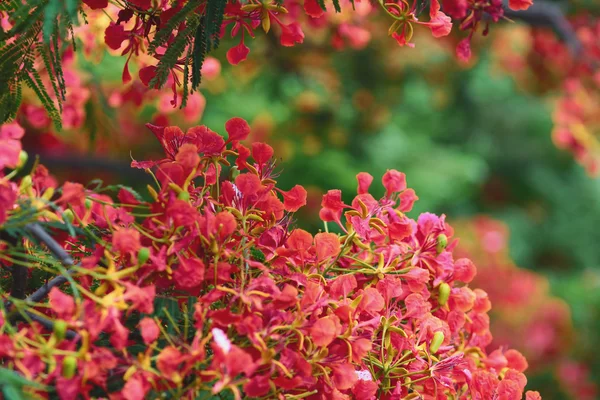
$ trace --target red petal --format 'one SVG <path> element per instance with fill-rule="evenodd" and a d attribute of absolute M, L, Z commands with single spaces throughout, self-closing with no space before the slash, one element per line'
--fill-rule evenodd
<path fill-rule="evenodd" d="M 242 42 L 239 44 L 229 49 L 226 55 L 226 57 L 230 64 L 235 65 L 247 59 L 250 49 Z"/>
<path fill-rule="evenodd" d="M 148 66 L 141 69 L 140 68 L 139 75 L 140 79 L 145 86 L 148 87 L 151 80 L 155 77 L 156 73 L 156 66 Z M 158 90 L 158 83 L 157 83 L 154 88 Z"/>
<path fill-rule="evenodd" d="M 306 13 L 310 16 L 314 18 L 317 18 L 321 17 L 324 13 L 324 11 L 320 6 L 317 1 L 318 0 L 305 0 L 304 3 L 304 9 Z"/>
<path fill-rule="evenodd" d="M 63 319 L 72 319 L 75 309 L 75 303 L 73 298 L 59 290 L 58 288 L 54 287 L 49 293 L 49 300 L 51 308 L 55 311 L 58 316 Z"/>
<path fill-rule="evenodd" d="M 531 0 L 509 0 L 509 8 L 515 11 L 526 10 L 531 6 L 533 5 L 533 1 Z"/>
<path fill-rule="evenodd" d="M 386 196 L 388 197 L 392 195 L 393 193 L 400 192 L 406 189 L 406 179 L 405 174 L 400 172 L 396 170 L 389 170 L 383 175 L 382 182 L 386 190 Z"/>
<path fill-rule="evenodd" d="M 196 138 L 195 142 L 198 147 L 198 151 L 207 155 L 213 155 L 220 154 L 223 150 L 225 146 L 225 142 L 222 136 L 206 127 L 207 126 L 202 126 L 198 127 L 193 127 L 188 130 L 188 135 L 194 135 Z"/>
<path fill-rule="evenodd" d="M 111 22 L 109 26 L 106 28 L 105 33 L 104 40 L 108 47 L 114 50 L 118 50 L 121 46 L 123 41 L 127 39 L 129 35 L 125 31 L 124 27 L 119 24 L 115 24 Z"/>
<path fill-rule="evenodd" d="M 459 42 L 458 47 L 457 45 L 456 52 L 457 56 L 461 61 L 466 62 L 470 59 L 471 55 L 470 38 L 468 37 Z"/>
<path fill-rule="evenodd" d="M 287 192 L 281 191 L 284 198 L 284 209 L 289 212 L 296 212 L 298 209 L 307 204 L 307 191 L 300 185 L 295 185 L 291 190 Z"/>
<path fill-rule="evenodd" d="M 317 258 L 319 262 L 331 257 L 335 256 L 339 253 L 340 249 L 340 245 L 338 235 L 331 233 L 318 233 L 315 237 L 315 243 Z"/>
<path fill-rule="evenodd" d="M 234 117 L 227 121 L 225 125 L 225 128 L 229 136 L 228 138 L 228 142 L 233 141 L 238 141 L 246 139 L 250 133 L 250 127 L 248 123 L 243 119 L 238 117 Z"/>
<path fill-rule="evenodd" d="M 145 317 L 139 322 L 141 334 L 145 344 L 148 345 L 153 342 L 158 338 L 160 332 L 158 327 L 153 319 L 148 317 Z"/>
<path fill-rule="evenodd" d="M 364 172 L 360 172 L 356 177 L 358 182 L 358 194 L 364 194 L 368 193 L 369 188 L 373 180 L 373 176 L 368 173 Z"/>
<path fill-rule="evenodd" d="M 272 147 L 265 143 L 252 143 L 252 156 L 257 163 L 257 164 L 262 165 L 268 162 L 272 157 L 274 152 Z"/>

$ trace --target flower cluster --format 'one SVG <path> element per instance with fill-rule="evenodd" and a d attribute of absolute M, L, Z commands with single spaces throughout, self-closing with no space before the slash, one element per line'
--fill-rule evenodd
<path fill-rule="evenodd" d="M 532 373 L 545 370 L 551 370 L 565 392 L 577 399 L 593 399 L 597 397 L 598 388 L 590 380 L 583 362 L 570 360 L 570 354 L 579 341 L 572 325 L 570 309 L 564 301 L 550 294 L 548 280 L 534 271 L 518 268 L 512 261 L 508 253 L 508 227 L 501 222 L 484 216 L 454 223 L 455 230 L 460 233 L 460 244 L 455 251 L 457 255 L 471 258 L 478 266 L 478 273 L 473 283 L 487 292 L 494 306 L 491 315 L 491 328 L 494 333 L 493 346 L 506 346 L 524 349 Z"/>
<path fill-rule="evenodd" d="M 285 191 L 277 187 L 273 149 L 265 143 L 242 144 L 251 131 L 245 120 L 235 117 L 226 123 L 227 139 L 204 126 L 189 128 L 148 126 L 162 144 L 166 157 L 156 161 L 133 161 L 132 166 L 145 169 L 157 183 L 147 188 L 152 200 L 145 201 L 132 191 L 121 186 L 115 198 L 74 183 L 65 183 L 60 189 L 41 166 L 17 184 L 10 173 L 2 178 L 0 211 L 7 217 L 2 229 L 17 229 L 28 217 L 48 226 L 66 226 L 70 234 L 54 232 L 75 262 L 64 285 L 51 288 L 47 304 L 11 298 L 0 313 L 0 360 L 43 388 L 54 387 L 61 399 L 106 397 L 128 399 L 154 398 L 164 391 L 175 397 L 191 398 L 229 393 L 237 399 L 251 397 L 290 399 L 522 399 L 526 381 L 527 360 L 517 351 L 500 348 L 490 352 L 489 299 L 484 291 L 468 287 L 477 271 L 470 259 L 453 259 L 453 231 L 442 216 L 425 213 L 414 220 L 406 216 L 418 196 L 407 186 L 404 174 L 390 169 L 381 178 L 386 194 L 378 200 L 368 192 L 374 178 L 366 173 L 357 174 L 358 190 L 351 204 L 345 204 L 338 189 L 324 194 L 320 214 L 326 231 L 313 234 L 293 227 L 293 214 L 306 203 L 306 191 L 299 185 Z M 22 247 L 6 246 L 0 257 L 4 266 L 28 266 L 32 282 L 39 273 L 65 271 L 38 245 L 24 238 Z M 540 399 L 538 392 L 526 392 L 527 400 Z M 44 281 L 30 288 L 43 290 Z M 43 391 L 33 384 L 28 390 Z"/>

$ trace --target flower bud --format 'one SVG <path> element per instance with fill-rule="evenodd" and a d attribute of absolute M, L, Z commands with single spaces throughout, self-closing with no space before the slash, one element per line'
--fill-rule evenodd
<path fill-rule="evenodd" d="M 71 223 L 73 222 L 75 217 L 74 216 L 73 211 L 69 209 L 68 209 L 64 211 L 62 215 L 65 222 Z"/>
<path fill-rule="evenodd" d="M 179 193 L 177 197 L 179 200 L 188 201 L 189 201 L 190 197 L 189 193 L 187 191 L 183 191 Z"/>
<path fill-rule="evenodd" d="M 27 175 L 23 177 L 20 184 L 20 191 L 24 191 L 30 188 L 31 188 L 32 184 L 33 184 L 31 175 Z"/>
<path fill-rule="evenodd" d="M 443 332 L 439 331 L 435 332 L 433 337 L 431 341 L 429 349 L 432 354 L 435 354 L 439 349 L 444 340 L 444 336 Z"/>
<path fill-rule="evenodd" d="M 62 341 L 65 337 L 66 332 L 67 328 L 67 324 L 66 321 L 62 320 L 58 320 L 54 322 L 53 327 L 53 332 L 58 342 Z"/>
<path fill-rule="evenodd" d="M 41 196 L 43 200 L 50 201 L 53 196 L 54 196 L 55 190 L 53 187 L 48 187 Z"/>
<path fill-rule="evenodd" d="M 67 356 L 63 358 L 62 365 L 62 376 L 68 379 L 72 378 L 75 375 L 75 371 L 77 367 L 77 358 L 74 356 Z"/>
<path fill-rule="evenodd" d="M 449 298 L 451 290 L 450 286 L 448 283 L 444 282 L 438 286 L 438 302 L 440 306 L 444 306 L 447 302 Z"/>
<path fill-rule="evenodd" d="M 146 247 L 143 247 L 139 250 L 138 255 L 138 265 L 142 265 L 146 263 L 146 262 L 149 258 L 150 254 L 150 249 Z"/>
<path fill-rule="evenodd" d="M 437 254 L 439 254 L 443 252 L 447 246 L 448 242 L 448 237 L 444 234 L 440 234 L 437 239 L 437 244 L 436 246 Z"/>
<path fill-rule="evenodd" d="M 91 209 L 91 208 L 93 204 L 92 205 L 92 200 L 88 198 L 87 197 L 84 203 L 85 207 L 87 210 Z"/>
<path fill-rule="evenodd" d="M 231 167 L 229 174 L 229 179 L 232 181 L 234 181 L 236 177 L 240 175 L 240 172 L 238 168 L 234 165 L 235 166 Z"/>
<path fill-rule="evenodd" d="M 17 168 L 19 168 L 23 167 L 26 163 L 28 159 L 28 155 L 26 151 L 21 150 L 18 161 Z"/>

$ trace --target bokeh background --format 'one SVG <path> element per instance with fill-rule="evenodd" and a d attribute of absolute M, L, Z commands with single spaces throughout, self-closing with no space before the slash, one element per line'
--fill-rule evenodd
<path fill-rule="evenodd" d="M 321 196 L 329 189 L 341 189 L 349 201 L 356 190 L 355 174 L 365 170 L 377 178 L 390 168 L 406 172 L 408 183 L 420 198 L 410 216 L 427 211 L 447 215 L 460 240 L 458 252 L 475 260 L 480 274 L 474 284 L 488 291 L 493 304 L 492 320 L 493 346 L 512 346 L 527 355 L 530 364 L 528 389 L 540 391 L 545 399 L 598 399 L 595 382 L 600 382 L 600 180 L 591 178 L 569 153 L 559 150 L 552 141 L 553 118 L 557 97 L 556 88 L 531 78 L 524 62 L 531 47 L 531 27 L 521 24 L 498 25 L 487 38 L 475 40 L 474 57 L 468 65 L 457 63 L 454 53 L 455 39 L 434 40 L 424 31 L 417 35 L 415 49 L 401 48 L 386 37 L 385 29 L 369 29 L 333 43 L 317 30 L 308 33 L 304 45 L 294 48 L 282 48 L 269 36 L 252 40 L 250 59 L 235 67 L 225 61 L 226 42 L 205 65 L 203 89 L 191 97 L 189 108 L 183 111 L 172 107 L 170 90 L 150 92 L 137 81 L 124 86 L 120 80 L 125 59 L 108 50 L 84 51 L 102 43 L 102 33 L 93 24 L 84 32 L 81 51 L 71 57 L 66 72 L 70 90 L 64 113 L 65 129 L 57 133 L 32 95 L 27 97 L 19 122 L 28 129 L 24 142 L 27 152 L 40 154 L 40 159 L 59 180 L 124 182 L 143 194 L 147 179 L 143 172 L 129 168 L 131 159 L 143 160 L 161 154 L 160 146 L 144 123 L 168 124 L 186 127 L 203 124 L 220 133 L 227 119 L 237 115 L 248 120 L 253 129 L 250 141 L 268 141 L 278 157 L 282 190 L 301 183 L 309 190 L 309 204 L 297 214 L 296 225 L 315 232 L 322 228 L 318 218 Z"/>

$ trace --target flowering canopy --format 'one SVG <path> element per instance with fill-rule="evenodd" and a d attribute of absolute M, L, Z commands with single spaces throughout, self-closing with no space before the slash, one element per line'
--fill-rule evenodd
<path fill-rule="evenodd" d="M 64 286 L 52 287 L 47 303 L 13 298 L 1 311 L 0 356 L 6 365 L 43 386 L 30 386 L 30 391 L 56 390 L 61 399 L 110 397 L 116 399 L 153 398 L 164 392 L 173 397 L 194 398 L 228 393 L 235 398 L 323 399 L 522 399 L 526 381 L 527 360 L 516 350 L 501 349 L 487 350 L 492 338 L 489 328 L 490 303 L 485 292 L 468 287 L 477 270 L 469 259 L 452 259 L 456 240 L 444 217 L 426 213 L 413 220 L 406 215 L 418 198 L 400 171 L 388 170 L 381 179 L 386 194 L 378 200 L 368 192 L 374 178 L 367 173 L 357 174 L 358 192 L 350 204 L 343 203 L 340 191 L 332 190 L 324 195 L 320 215 L 326 231 L 314 234 L 293 227 L 293 213 L 306 203 L 306 192 L 300 185 L 288 190 L 277 189 L 272 147 L 258 142 L 248 148 L 241 143 L 251 132 L 247 122 L 237 117 L 226 123 L 227 139 L 202 125 L 184 132 L 176 127 L 148 126 L 166 150 L 164 160 L 133 162 L 132 166 L 144 169 L 155 178 L 156 185 L 147 187 L 152 200 L 145 201 L 129 189 L 119 187 L 116 199 L 69 182 L 58 189 L 41 165 L 17 183 L 12 172 L 1 179 L 0 211 L 8 217 L 2 228 L 10 234 L 26 221 L 37 220 L 48 226 L 64 226 L 71 234 L 61 236 L 65 250 L 78 262 Z M 0 256 L 4 265 L 28 266 L 32 282 L 41 273 L 64 271 L 32 240 L 24 240 L 22 249 L 7 246 Z M 538 392 L 526 392 L 527 400 L 540 399 Z M 17 322 L 19 313 L 27 323 Z"/>

